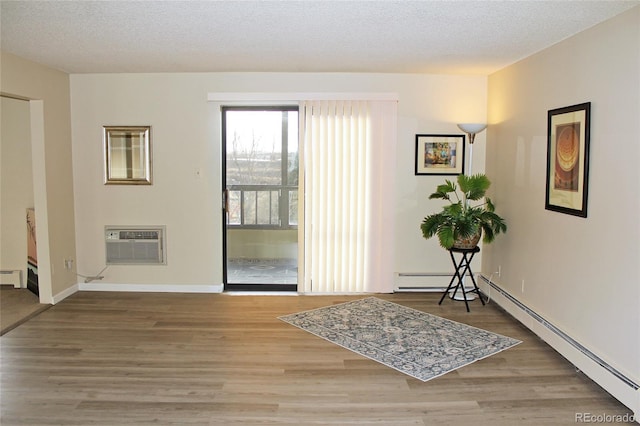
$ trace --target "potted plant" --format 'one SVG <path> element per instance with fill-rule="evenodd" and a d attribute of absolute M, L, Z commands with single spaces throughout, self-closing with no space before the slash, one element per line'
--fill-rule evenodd
<path fill-rule="evenodd" d="M 428 199 L 443 199 L 449 201 L 448 205 L 444 206 L 441 212 L 429 215 L 422 220 L 421 228 L 424 238 L 428 239 L 437 235 L 441 246 L 447 249 L 455 248 L 472 249 L 476 247 L 482 233 L 484 243 L 490 243 L 495 239 L 496 235 L 507 230 L 507 226 L 503 218 L 496 214 L 494 205 L 485 195 L 491 183 L 484 174 L 468 175 L 459 174 L 457 178 L 457 184 L 449 180 L 437 187 L 436 191 L 430 195 Z M 472 201 L 480 202 L 471 206 Z"/>

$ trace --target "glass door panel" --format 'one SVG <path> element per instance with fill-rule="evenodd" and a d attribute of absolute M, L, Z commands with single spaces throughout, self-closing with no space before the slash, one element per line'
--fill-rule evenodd
<path fill-rule="evenodd" d="M 224 168 L 223 180 L 226 210 L 224 227 L 225 257 L 225 290 L 297 290 L 298 243 L 297 214 L 298 166 L 298 107 L 225 107 L 222 111 L 223 130 Z"/>

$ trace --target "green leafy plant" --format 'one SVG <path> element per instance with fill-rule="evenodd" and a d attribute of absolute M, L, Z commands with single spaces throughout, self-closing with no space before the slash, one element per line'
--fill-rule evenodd
<path fill-rule="evenodd" d="M 503 218 L 495 213 L 495 206 L 485 194 L 491 184 L 490 180 L 483 174 L 478 174 L 469 176 L 460 174 L 457 178 L 457 184 L 449 180 L 437 187 L 436 191 L 430 195 L 428 199 L 441 199 L 449 201 L 449 205 L 444 206 L 442 211 L 425 217 L 420 226 L 425 240 L 437 235 L 441 246 L 447 249 L 453 248 L 457 240 L 471 238 L 482 232 L 484 242 L 489 243 L 493 241 L 497 234 L 506 232 L 507 226 Z M 478 201 L 478 204 L 471 205 L 471 201 Z"/>

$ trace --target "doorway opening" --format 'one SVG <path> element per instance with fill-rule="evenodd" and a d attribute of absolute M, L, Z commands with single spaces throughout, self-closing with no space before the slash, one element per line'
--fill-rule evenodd
<path fill-rule="evenodd" d="M 224 268 L 223 273 L 225 291 L 297 291 L 298 283 L 298 187 L 299 175 L 298 138 L 298 106 L 231 106 L 222 108 L 223 192 L 225 213 L 223 226 Z"/>

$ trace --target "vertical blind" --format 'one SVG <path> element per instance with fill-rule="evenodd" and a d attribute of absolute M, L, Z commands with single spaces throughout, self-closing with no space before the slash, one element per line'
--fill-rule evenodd
<path fill-rule="evenodd" d="M 397 101 L 306 101 L 301 104 L 301 114 L 303 142 L 301 156 L 304 184 L 304 293 L 340 293 L 389 292 L 393 291 L 394 239 L 394 193 Z"/>

